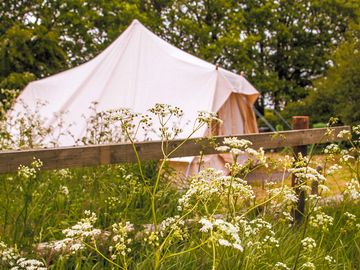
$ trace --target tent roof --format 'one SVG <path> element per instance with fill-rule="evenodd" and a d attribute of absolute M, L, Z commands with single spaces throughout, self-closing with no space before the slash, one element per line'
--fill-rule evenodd
<path fill-rule="evenodd" d="M 79 66 L 44 79 L 32 82 L 28 85 L 19 97 L 31 109 L 35 109 L 36 99 L 44 100 L 49 103 L 40 110 L 41 115 L 46 116 L 48 125 L 52 125 L 56 119 L 55 113 L 66 112 L 64 119 L 65 123 L 77 123 L 72 126 L 70 132 L 79 138 L 84 134 L 86 123 L 84 119 L 92 113 L 89 109 L 89 105 L 93 102 L 98 102 L 98 111 L 121 108 L 130 108 L 136 112 L 143 113 L 158 103 L 164 103 L 179 107 L 184 110 L 184 123 L 189 120 L 193 121 L 201 110 L 217 112 L 232 93 L 237 93 L 246 95 L 248 102 L 253 104 L 258 96 L 258 92 L 246 79 L 241 76 L 221 68 L 216 69 L 215 65 L 208 63 L 173 46 L 152 33 L 138 21 L 134 20 L 128 28 L 108 47 L 104 51 L 88 62 Z M 193 126 L 184 127 L 184 134 L 188 133 Z M 68 141 L 62 141 L 62 145 L 72 144 Z M 197 135 L 201 136 L 205 130 L 201 130 Z M 15 111 L 21 110 L 16 103 Z"/>

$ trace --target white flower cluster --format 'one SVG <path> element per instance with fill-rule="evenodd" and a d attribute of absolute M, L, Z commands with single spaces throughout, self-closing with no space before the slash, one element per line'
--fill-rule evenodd
<path fill-rule="evenodd" d="M 159 233 L 158 231 L 150 231 L 152 232 L 147 231 L 145 232 L 146 236 L 145 238 L 144 236 L 144 241 L 145 243 L 150 245 L 156 247 L 160 245 L 159 240 L 160 242 Z"/>
<path fill-rule="evenodd" d="M 355 230 L 353 229 L 360 230 L 360 223 L 357 223 L 357 216 L 351 213 L 347 212 L 345 212 L 344 215 L 346 219 L 345 227 L 349 230 Z"/>
<path fill-rule="evenodd" d="M 59 169 L 61 170 L 56 170 L 55 172 L 59 177 L 61 179 L 71 179 L 72 175 L 70 169 Z"/>
<path fill-rule="evenodd" d="M 222 123 L 222 120 L 218 118 L 216 113 L 204 111 L 200 111 L 198 112 L 197 121 L 201 124 L 207 124 L 209 126 L 213 123 Z"/>
<path fill-rule="evenodd" d="M 119 197 L 116 197 L 112 196 L 105 199 L 105 202 L 108 208 L 113 209 L 115 209 L 120 205 L 121 201 Z"/>
<path fill-rule="evenodd" d="M 324 148 L 324 153 L 327 154 L 336 154 L 340 153 L 340 149 L 338 145 L 336 144 L 332 144 L 334 143 L 327 145 L 325 149 Z"/>
<path fill-rule="evenodd" d="M 19 253 L 15 248 L 9 247 L 4 243 L 0 241 L 0 265 L 1 267 L 1 262 L 5 264 L 5 265 L 9 267 L 6 269 L 15 270 L 45 270 L 47 269 L 44 264 L 43 262 L 33 259 L 29 259 L 21 257 Z"/>
<path fill-rule="evenodd" d="M 97 219 L 96 214 L 89 211 L 85 211 L 85 218 L 81 219 L 78 223 L 70 228 L 66 229 L 62 231 L 67 238 L 53 242 L 50 247 L 56 251 L 66 251 L 68 250 L 74 253 L 79 250 L 84 249 L 84 245 L 83 243 L 86 239 L 90 238 L 93 240 L 101 234 L 101 230 L 95 229 L 93 225 Z"/>
<path fill-rule="evenodd" d="M 180 117 L 183 116 L 183 110 L 175 106 L 172 106 L 167 104 L 163 104 L 157 103 L 155 106 L 148 110 L 150 111 L 150 112 L 163 118 L 172 115 L 176 117 Z"/>
<path fill-rule="evenodd" d="M 303 180 L 304 181 L 308 180 L 312 182 L 315 181 L 319 183 L 322 183 L 326 181 L 326 178 L 315 169 L 307 166 L 308 167 L 293 168 L 288 170 L 291 172 L 299 179 Z"/>
<path fill-rule="evenodd" d="M 348 130 L 343 130 L 339 132 L 337 136 L 338 138 L 351 139 L 351 132 Z"/>
<path fill-rule="evenodd" d="M 355 160 L 355 157 L 348 152 L 350 151 L 346 149 L 342 149 L 340 153 L 341 157 L 340 158 L 340 162 L 345 164 L 354 160 Z"/>
<path fill-rule="evenodd" d="M 274 266 L 274 270 L 290 270 L 290 266 L 289 268 L 285 263 L 279 262 L 277 262 Z"/>
<path fill-rule="evenodd" d="M 352 132 L 357 135 L 360 135 L 360 125 L 356 125 L 358 126 L 353 126 L 352 128 Z"/>
<path fill-rule="evenodd" d="M 112 225 L 112 230 L 114 235 L 112 239 L 115 243 L 115 245 L 109 247 L 109 251 L 113 253 L 111 256 L 112 259 L 115 260 L 119 254 L 125 257 L 127 254 L 131 252 L 131 248 L 127 247 L 132 241 L 132 239 L 128 237 L 129 232 L 133 231 L 133 226 L 130 222 L 126 222 L 124 223 L 117 223 Z"/>
<path fill-rule="evenodd" d="M 303 264 L 301 268 L 302 269 L 307 269 L 314 270 L 316 269 L 315 265 L 311 262 L 307 262 Z"/>
<path fill-rule="evenodd" d="M 333 164 L 335 165 L 330 166 L 327 171 L 327 174 L 330 175 L 334 174 L 335 173 L 341 169 L 342 169 L 342 166 L 337 164 Z"/>
<path fill-rule="evenodd" d="M 19 166 L 18 171 L 18 176 L 22 177 L 26 179 L 30 179 L 35 177 L 40 170 L 43 164 L 39 159 L 34 159 L 34 161 L 32 162 L 30 167 L 22 165 Z"/>
<path fill-rule="evenodd" d="M 216 147 L 215 149 L 220 152 L 230 152 L 233 156 L 235 160 L 239 155 L 245 154 L 249 155 L 253 157 L 259 162 L 264 165 L 267 166 L 267 159 L 264 152 L 263 148 L 256 150 L 250 147 L 252 144 L 252 142 L 248 140 L 243 139 L 239 139 L 235 137 L 228 137 L 223 140 L 223 145 Z"/>
<path fill-rule="evenodd" d="M 62 186 L 64 185 L 60 186 L 59 191 L 59 193 L 64 195 L 67 196 L 69 195 L 69 190 L 67 186 Z"/>
<path fill-rule="evenodd" d="M 252 144 L 252 142 L 248 140 L 243 139 L 239 139 L 235 137 L 230 137 L 228 138 L 224 138 L 223 144 L 231 148 L 235 148 L 244 150 L 251 146 Z"/>
<path fill-rule="evenodd" d="M 165 237 L 169 235 L 170 235 L 169 243 L 170 242 L 179 240 L 180 241 L 181 241 L 185 239 L 189 236 L 188 233 L 187 229 L 185 226 L 185 221 L 181 219 L 179 215 L 177 215 L 173 217 L 170 217 L 162 221 L 160 225 L 160 236 L 164 238 Z"/>
<path fill-rule="evenodd" d="M 285 155 L 285 156 L 278 158 L 276 163 L 277 163 L 278 166 L 283 169 L 286 170 L 293 167 L 293 166 L 295 159 L 293 156 Z"/>
<path fill-rule="evenodd" d="M 302 247 L 303 247 L 305 251 L 312 251 L 317 245 L 316 246 L 316 242 L 313 238 L 309 237 L 307 237 L 301 240 Z"/>
<path fill-rule="evenodd" d="M 324 259 L 327 263 L 331 265 L 331 264 L 335 264 L 336 263 L 335 259 L 331 256 L 330 255 L 326 255 L 324 258 Z"/>
<path fill-rule="evenodd" d="M 343 193 L 344 197 L 344 198 L 352 200 L 359 200 L 360 198 L 360 184 L 358 180 L 356 179 L 351 179 L 351 181 L 347 183 L 346 182 L 346 187 Z"/>
<path fill-rule="evenodd" d="M 279 241 L 275 237 L 275 233 L 272 229 L 272 225 L 266 221 L 261 218 L 257 218 L 249 221 L 240 217 L 236 217 L 237 222 L 243 233 L 246 240 L 246 247 L 253 247 L 259 249 L 261 249 L 275 246 L 279 248 Z"/>
<path fill-rule="evenodd" d="M 198 201 L 199 200 L 209 200 L 212 195 L 220 196 L 228 192 L 229 188 L 231 187 L 234 196 L 244 200 L 253 199 L 255 196 L 251 186 L 247 184 L 247 182 L 239 178 L 233 178 L 230 176 L 224 176 L 224 172 L 216 170 L 212 168 L 208 168 L 201 171 L 198 175 L 194 176 L 189 188 L 185 194 L 179 199 L 178 204 L 178 208 L 180 211 L 184 209 L 188 209 L 192 204 L 192 200 Z"/>
<path fill-rule="evenodd" d="M 268 207 L 273 211 L 284 216 L 284 218 L 290 220 L 289 217 L 283 215 L 284 212 L 290 212 L 294 205 L 298 200 L 298 197 L 293 189 L 286 185 L 283 185 L 285 186 L 267 189 L 266 191 L 268 195 L 272 199 L 269 203 Z M 272 185 L 270 184 L 271 185 L 267 185 L 267 187 Z"/>
<path fill-rule="evenodd" d="M 242 252 L 243 248 L 239 234 L 239 228 L 238 226 L 228 222 L 221 219 L 217 219 L 213 220 L 202 217 L 199 222 L 203 226 L 200 228 L 200 232 L 207 233 L 212 232 L 212 237 L 210 237 L 210 241 L 214 241 L 216 243 L 221 246 L 231 247 L 238 250 Z"/>
<path fill-rule="evenodd" d="M 314 214 L 310 216 L 309 223 L 309 225 L 315 228 L 317 228 L 323 231 L 327 231 L 329 230 L 329 226 L 332 226 L 334 218 L 330 216 L 325 214 L 322 210 L 321 207 L 316 207 L 314 210 Z"/>

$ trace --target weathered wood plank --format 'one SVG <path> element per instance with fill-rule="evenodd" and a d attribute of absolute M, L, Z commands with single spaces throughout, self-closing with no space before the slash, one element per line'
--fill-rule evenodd
<path fill-rule="evenodd" d="M 0 173 L 15 172 L 20 164 L 26 165 L 30 164 L 33 158 L 39 158 L 43 163 L 43 169 L 56 169 L 82 167 L 131 162 L 136 162 L 136 157 L 131 144 L 108 144 L 104 145 L 96 145 L 53 148 L 12 151 L 0 151 Z M 284 147 L 288 147 L 335 141 L 342 141 L 335 136 L 342 130 L 349 130 L 351 129 L 347 126 L 333 128 L 333 136 L 325 136 L 326 129 L 293 130 L 275 133 L 267 133 L 238 135 L 230 136 L 249 140 L 253 143 L 253 148 L 258 148 L 262 147 L 266 149 Z M 218 152 L 210 145 L 217 144 L 221 144 L 224 138 L 229 136 L 218 136 L 211 139 L 205 138 L 198 138 L 190 139 L 170 157 L 174 157 L 197 156 L 201 150 L 205 154 L 214 154 Z M 135 146 L 139 153 L 141 160 L 157 160 L 162 158 L 161 145 L 160 141 L 145 142 L 136 143 Z M 168 142 L 168 147 L 169 151 L 175 149 L 184 140 L 174 140 Z"/>

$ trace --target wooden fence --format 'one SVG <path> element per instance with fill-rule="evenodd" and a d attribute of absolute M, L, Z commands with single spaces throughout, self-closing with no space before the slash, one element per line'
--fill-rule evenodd
<path fill-rule="evenodd" d="M 34 157 L 43 161 L 43 170 L 82 167 L 132 162 L 136 162 L 136 156 L 133 150 L 133 146 L 128 143 L 122 143 L 120 144 L 112 144 L 81 146 L 38 149 L 11 151 L 0 151 L 0 173 L 4 173 L 15 172 L 21 164 L 26 165 L 30 164 Z M 297 130 L 278 132 L 254 134 L 238 135 L 231 136 L 251 141 L 253 143 L 252 147 L 256 149 L 263 147 L 264 149 L 286 147 L 290 147 L 330 142 L 341 141 L 336 135 L 343 130 L 350 130 L 350 126 L 332 127 L 333 131 L 331 135 L 326 135 L 326 128 Z M 225 137 L 230 136 L 218 136 L 210 138 L 194 138 L 187 140 L 184 144 L 184 140 L 176 140 L 168 141 L 168 145 L 167 152 L 171 151 L 183 143 L 183 145 L 175 152 L 170 157 L 174 157 L 196 156 L 202 151 L 204 155 L 219 153 L 214 149 L 214 145 L 220 145 Z M 163 157 L 161 149 L 161 141 L 153 141 L 136 143 L 135 146 L 139 154 L 141 160 L 157 160 Z"/>

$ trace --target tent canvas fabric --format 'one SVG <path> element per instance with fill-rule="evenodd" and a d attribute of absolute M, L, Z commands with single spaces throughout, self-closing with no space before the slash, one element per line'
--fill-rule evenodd
<path fill-rule="evenodd" d="M 135 19 L 128 28 L 109 46 L 101 53 L 91 60 L 79 66 L 46 78 L 29 83 L 19 97 L 11 114 L 18 115 L 25 112 L 24 103 L 29 110 L 36 110 L 35 106 L 38 100 L 47 101 L 46 105 L 38 109 L 38 113 L 46 119 L 45 126 L 53 126 L 61 112 L 64 124 L 75 123 L 69 127 L 69 131 L 73 136 L 61 136 L 58 141 L 58 146 L 69 146 L 74 144 L 74 139 L 79 139 L 84 136 L 87 124 L 85 119 L 90 117 L 94 112 L 88 108 L 96 100 L 98 111 L 123 108 L 131 108 L 134 112 L 145 113 L 157 103 L 167 104 L 181 108 L 184 112 L 182 123 L 195 120 L 199 111 L 206 111 L 217 112 L 219 117 L 225 122 L 211 135 L 226 135 L 258 132 L 255 116 L 252 107 L 257 98 L 259 93 L 244 77 L 213 65 L 173 46 L 157 36 Z M 195 158 L 181 158 L 174 160 L 174 164 L 179 163 L 186 166 L 188 172 L 195 170 Z M 182 125 L 183 131 L 178 137 L 184 137 L 191 132 L 192 125 Z M 193 137 L 201 137 L 211 132 L 205 127 L 196 133 Z M 210 157 L 208 162 L 214 161 L 219 166 L 223 165 L 220 156 Z M 158 135 L 152 134 L 149 139 L 159 139 Z"/>

